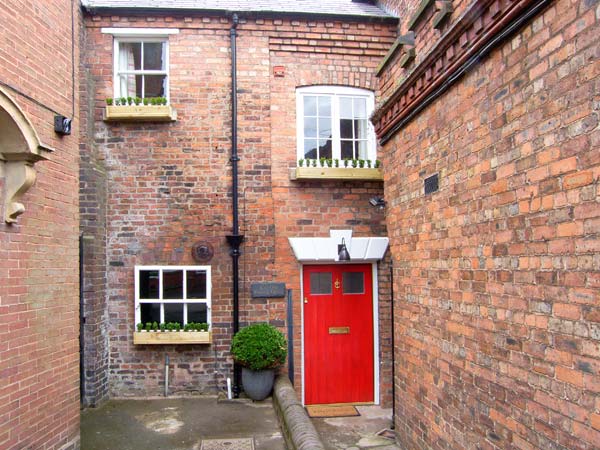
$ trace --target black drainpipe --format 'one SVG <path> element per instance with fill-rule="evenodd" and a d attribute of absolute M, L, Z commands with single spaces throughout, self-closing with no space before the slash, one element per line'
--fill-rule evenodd
<path fill-rule="evenodd" d="M 233 334 L 237 333 L 239 329 L 239 265 L 240 247 L 244 239 L 244 235 L 239 234 L 238 186 L 238 160 L 239 162 L 237 143 L 237 61 L 236 39 L 237 35 L 236 29 L 239 22 L 237 14 L 233 14 L 232 19 L 232 25 L 230 29 L 231 55 L 231 90 L 232 112 L 232 139 L 231 156 L 230 160 L 232 167 L 232 204 L 233 220 L 232 235 L 225 236 L 231 248 L 233 279 Z M 239 397 L 240 389 L 240 368 L 238 364 L 234 364 L 233 391 L 235 398 Z"/>
<path fill-rule="evenodd" d="M 395 393 L 395 332 L 394 328 L 395 322 L 395 310 L 394 303 L 395 305 L 394 292 L 394 283 L 393 264 L 393 260 L 392 260 L 390 268 L 391 299 L 391 322 L 392 360 L 392 420 L 391 429 L 394 430 L 395 428 L 395 414 L 396 410 Z"/>
<path fill-rule="evenodd" d="M 80 362 L 79 368 L 80 372 L 80 403 L 85 406 L 85 342 L 84 338 L 85 328 L 84 293 L 84 263 L 83 259 L 84 255 L 84 238 L 82 233 L 79 237 L 79 326 L 79 340 Z"/>

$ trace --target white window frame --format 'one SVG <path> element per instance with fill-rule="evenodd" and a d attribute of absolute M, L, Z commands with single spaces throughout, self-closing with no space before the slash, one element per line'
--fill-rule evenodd
<path fill-rule="evenodd" d="M 125 42 L 142 42 L 155 43 L 159 42 L 165 44 L 165 70 L 138 70 L 126 71 L 129 73 L 139 75 L 165 75 L 166 77 L 164 97 L 167 99 L 167 103 L 170 103 L 170 55 L 169 36 L 180 33 L 178 29 L 126 28 L 102 28 L 100 32 L 113 35 L 113 94 L 114 98 L 119 98 L 125 96 L 120 93 L 119 60 L 119 44 Z"/>
<path fill-rule="evenodd" d="M 366 99 L 367 117 L 367 159 L 369 159 L 374 163 L 377 158 L 376 135 L 372 124 L 369 119 L 374 110 L 374 93 L 370 90 L 359 88 L 339 86 L 311 86 L 301 87 L 296 89 L 297 147 L 297 160 L 301 159 L 305 159 L 304 148 L 304 96 L 322 95 L 328 95 L 337 100 L 332 102 L 332 159 L 339 159 L 342 168 L 340 128 L 339 126 L 340 120 L 339 102 L 338 97 L 358 97 Z"/>
<path fill-rule="evenodd" d="M 183 321 L 184 325 L 188 323 L 187 316 L 187 304 L 206 304 L 207 310 L 207 323 L 211 329 L 211 297 L 212 293 L 211 270 L 211 266 L 187 266 L 153 265 L 148 266 L 140 265 L 135 265 L 135 280 L 134 284 L 135 294 L 135 325 L 141 322 L 141 304 L 160 304 L 160 323 L 164 323 L 164 304 L 175 303 L 180 303 L 184 304 L 183 313 Z M 181 270 L 184 272 L 183 277 L 183 299 L 163 299 L 163 270 Z M 139 295 L 140 279 L 139 277 L 140 271 L 152 271 L 159 271 L 159 282 L 160 286 L 158 299 L 141 299 Z M 206 271 L 206 299 L 187 299 L 187 281 L 186 271 Z"/>

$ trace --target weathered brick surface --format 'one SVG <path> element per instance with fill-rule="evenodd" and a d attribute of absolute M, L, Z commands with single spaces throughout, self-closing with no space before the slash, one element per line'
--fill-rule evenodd
<path fill-rule="evenodd" d="M 558 0 L 493 52 L 398 133 L 384 148 L 385 197 L 388 202 L 387 223 L 393 258 L 396 301 L 396 422 L 399 439 L 408 448 L 519 448 L 584 449 L 597 448 L 600 437 L 598 425 L 600 381 L 599 278 L 600 163 L 598 113 L 600 82 L 598 41 L 600 13 L 597 2 Z M 440 174 L 440 192 L 425 196 L 422 179 L 434 173 Z"/>
<path fill-rule="evenodd" d="M 95 90 L 94 78 L 90 75 L 89 66 L 83 60 L 79 68 L 80 92 L 80 125 L 82 131 L 80 135 L 80 179 L 79 192 L 80 198 L 79 211 L 83 266 L 82 283 L 83 301 L 84 363 L 82 404 L 87 405 L 96 405 L 108 397 L 108 366 L 109 362 L 108 329 L 108 311 L 106 295 L 106 206 L 107 178 L 104 157 L 94 144 L 94 121 L 89 119 L 87 112 L 95 109 L 95 99 L 93 94 Z M 96 51 L 87 38 L 84 26 L 81 30 L 79 44 L 83 54 L 87 54 Z"/>
<path fill-rule="evenodd" d="M 0 85 L 23 110 L 43 143 L 55 149 L 46 161 L 36 162 L 37 181 L 24 197 L 25 212 L 14 225 L 0 224 L 0 381 L 0 449 L 55 449 L 79 447 L 78 266 L 78 195 L 78 120 L 73 121 L 73 135 L 60 138 L 53 132 L 55 111 L 69 117 L 76 116 L 78 97 L 77 87 L 72 84 L 78 58 L 77 44 L 73 49 L 71 37 L 78 34 L 78 8 L 74 12 L 75 31 L 71 26 L 71 2 L 64 0 L 37 2 L 18 0 L 5 0 L 0 7 Z M 4 198 L 0 181 L 0 197 Z"/>
<path fill-rule="evenodd" d="M 95 51 L 86 53 L 85 65 L 95 107 L 89 114 L 89 142 L 84 152 L 91 154 L 88 168 L 98 163 L 102 168 L 89 183 L 106 178 L 106 198 L 90 199 L 88 225 L 98 231 L 106 220 L 106 309 L 109 338 L 109 394 L 114 396 L 158 394 L 162 389 L 164 356 L 168 353 L 175 368 L 171 390 L 211 392 L 222 388 L 233 367 L 229 355 L 232 315 L 231 288 L 231 259 L 225 236 L 231 233 L 230 100 L 229 20 L 225 17 L 193 16 L 121 17 L 87 16 L 86 45 Z M 301 389 L 301 328 L 300 269 L 287 240 L 290 236 L 328 236 L 330 228 L 351 228 L 356 236 L 385 236 L 384 215 L 367 204 L 370 197 L 382 193 L 381 183 L 316 182 L 302 183 L 289 181 L 289 169 L 296 166 L 295 88 L 313 84 L 336 84 L 375 89 L 377 84 L 372 71 L 395 37 L 395 26 L 377 23 L 327 22 L 271 18 L 242 19 L 238 29 L 238 55 L 240 186 L 240 228 L 245 237 L 240 265 L 240 322 L 269 321 L 285 330 L 286 310 L 285 299 L 250 299 L 250 286 L 252 282 L 281 281 L 293 290 L 296 387 Z M 209 240 L 216 251 L 212 262 L 214 343 L 210 346 L 162 347 L 147 348 L 133 345 L 133 267 L 137 264 L 194 264 L 189 250 L 196 240 Z M 100 33 L 100 26 L 179 27 L 180 33 L 170 37 L 171 102 L 178 112 L 178 122 L 158 124 L 108 124 L 101 121 L 104 98 L 112 96 L 112 37 Z M 389 261 L 382 262 L 379 270 L 381 343 L 382 401 L 391 403 Z M 285 66 L 285 77 L 273 77 L 273 66 Z M 88 286 L 94 291 L 93 283 L 104 289 L 100 275 Z M 98 275 L 102 263 L 98 254 Z"/>

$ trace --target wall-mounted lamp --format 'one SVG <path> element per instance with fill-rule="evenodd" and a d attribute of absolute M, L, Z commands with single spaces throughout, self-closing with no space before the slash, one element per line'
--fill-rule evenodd
<path fill-rule="evenodd" d="M 383 197 L 382 197 L 377 196 L 370 198 L 369 202 L 372 206 L 377 207 L 380 209 L 384 209 L 386 205 L 386 202 Z"/>
<path fill-rule="evenodd" d="M 345 244 L 345 240 L 346 239 L 342 238 L 342 243 L 338 245 L 338 260 L 341 261 L 350 261 L 351 259 L 348 251 Z"/>
<path fill-rule="evenodd" d="M 61 115 L 56 115 L 54 118 L 54 130 L 57 134 L 64 135 L 70 135 L 71 131 L 72 119 L 66 117 Z"/>

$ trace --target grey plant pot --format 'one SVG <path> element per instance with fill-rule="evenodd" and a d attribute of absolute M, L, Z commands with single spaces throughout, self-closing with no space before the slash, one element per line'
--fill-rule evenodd
<path fill-rule="evenodd" d="M 272 369 L 259 371 L 255 371 L 242 367 L 242 384 L 245 392 L 251 400 L 259 401 L 265 399 L 270 393 L 273 387 L 274 379 L 274 370 Z"/>

